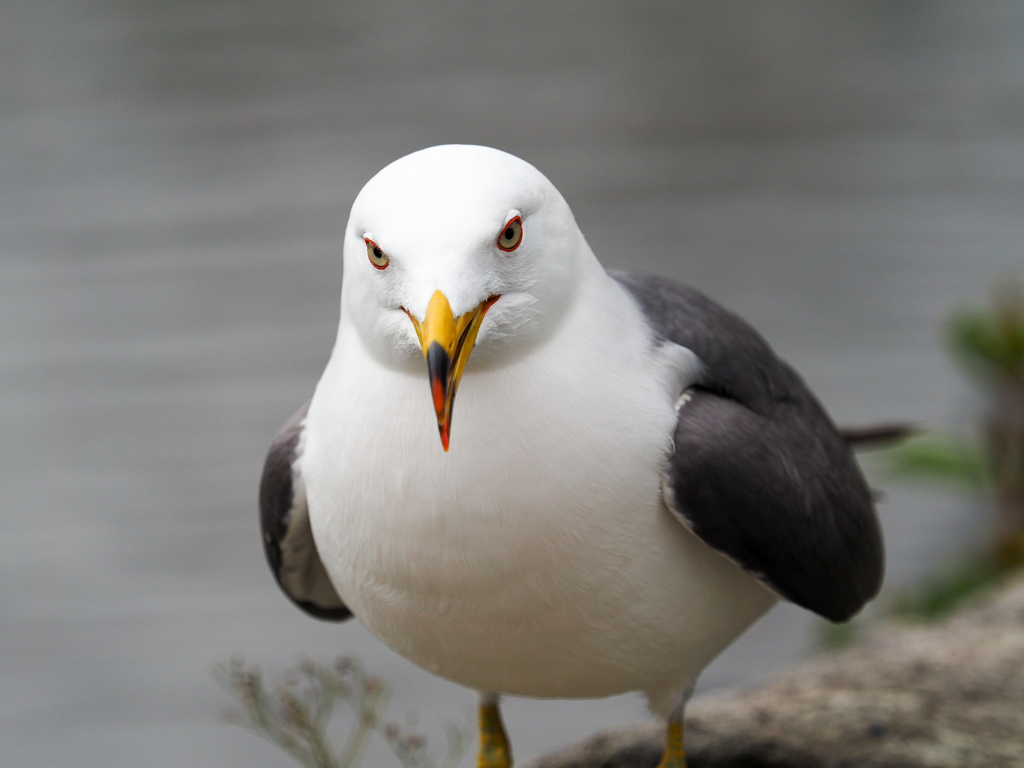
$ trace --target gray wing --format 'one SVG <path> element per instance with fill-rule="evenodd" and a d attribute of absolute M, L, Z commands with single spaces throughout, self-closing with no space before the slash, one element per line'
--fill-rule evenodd
<path fill-rule="evenodd" d="M 259 493 L 260 518 L 264 548 L 272 573 L 285 594 L 301 609 L 317 618 L 333 621 L 342 621 L 352 616 L 333 587 L 320 558 L 312 535 L 304 486 L 297 462 L 308 403 L 291 417 L 273 441 L 264 464 Z"/>
<path fill-rule="evenodd" d="M 787 599 L 837 622 L 850 618 L 881 589 L 884 565 L 882 536 L 870 492 L 846 442 L 796 372 L 777 357 L 762 337 L 742 320 L 690 287 L 640 273 L 611 273 L 637 300 L 658 338 L 690 348 L 703 362 L 703 378 L 680 400 L 674 450 L 666 471 L 666 503 L 701 539 L 759 577 Z"/>

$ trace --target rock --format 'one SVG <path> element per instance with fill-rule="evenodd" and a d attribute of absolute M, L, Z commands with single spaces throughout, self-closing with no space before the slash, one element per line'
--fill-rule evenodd
<path fill-rule="evenodd" d="M 999 768 L 1024 766 L 1024 579 L 1016 580 L 983 606 L 964 611 L 939 625 L 923 626 L 886 624 L 847 651 L 814 658 L 771 680 L 743 692 L 700 696 L 689 705 L 686 720 L 686 740 L 689 768 Z M 528 768 L 654 768 L 660 759 L 664 736 L 663 727 L 654 726 L 601 734 L 573 747 L 532 761 Z"/>

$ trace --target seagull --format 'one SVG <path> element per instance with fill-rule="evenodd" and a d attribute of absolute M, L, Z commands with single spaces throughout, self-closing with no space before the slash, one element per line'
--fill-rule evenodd
<path fill-rule="evenodd" d="M 344 237 L 340 319 L 335 347 L 311 400 L 289 420 L 268 450 L 259 495 L 263 541 L 270 568 L 286 595 L 311 616 L 338 621 L 354 616 L 389 647 L 426 670 L 480 692 L 478 768 L 510 768 L 513 757 L 499 711 L 499 696 L 588 699 L 639 690 L 668 725 L 662 768 L 684 767 L 683 710 L 700 672 L 781 598 L 838 622 L 847 620 L 878 592 L 883 576 L 883 543 L 871 495 L 849 446 L 798 374 L 747 323 L 693 288 L 644 273 L 605 271 L 588 244 L 560 192 L 535 167 L 511 154 L 481 146 L 445 145 L 417 151 L 386 166 L 364 186 L 353 204 Z"/>

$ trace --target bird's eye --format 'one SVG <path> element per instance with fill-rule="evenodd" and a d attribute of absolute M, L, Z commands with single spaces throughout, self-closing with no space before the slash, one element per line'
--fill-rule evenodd
<path fill-rule="evenodd" d="M 506 224 L 497 239 L 497 245 L 502 251 L 509 252 L 514 251 L 519 245 L 522 239 L 522 223 L 520 217 L 516 216 Z"/>
<path fill-rule="evenodd" d="M 368 257 L 371 263 L 376 269 L 381 270 L 385 269 L 389 263 L 389 258 L 371 239 L 365 239 Z"/>

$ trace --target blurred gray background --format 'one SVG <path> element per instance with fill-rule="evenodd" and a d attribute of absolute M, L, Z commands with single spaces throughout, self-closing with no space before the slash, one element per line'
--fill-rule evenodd
<path fill-rule="evenodd" d="M 473 706 L 472 694 L 407 665 L 355 624 L 322 625 L 297 612 L 277 590 L 263 561 L 254 507 L 264 449 L 282 421 L 309 396 L 332 346 L 338 311 L 341 237 L 352 198 L 374 171 L 403 154 L 435 143 L 466 142 L 497 146 L 530 160 L 562 190 L 598 257 L 608 266 L 642 269 L 692 282 L 751 321 L 806 377 L 838 422 L 851 424 L 898 418 L 946 428 L 969 425 L 976 404 L 943 353 L 939 325 L 953 304 L 985 301 L 994 282 L 1024 266 L 1024 4 L 1013 2 L 682 3 L 650 2 L 387 3 L 142 0 L 4 0 L 0 12 L 0 750 L 4 766 L 284 766 L 289 759 L 246 732 L 217 721 L 227 700 L 209 670 L 238 650 L 274 673 L 306 654 L 323 660 L 354 652 L 395 688 L 394 717 L 416 710 L 427 733 Z M 888 542 L 889 591 L 905 585 L 982 536 L 975 505 L 958 497 L 890 485 L 880 511 Z M 519 758 L 646 715 L 638 697 L 594 702 L 509 701 L 507 723 Z M 708 669 L 701 690 L 754 681 L 814 650 L 815 624 L 807 613 L 783 605 Z M 398 764 L 378 750 L 368 764 Z"/>

